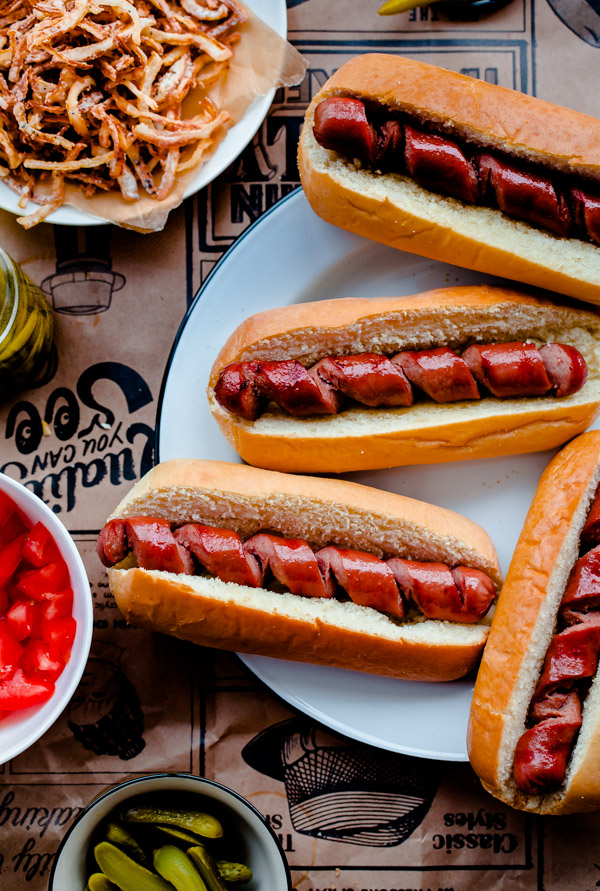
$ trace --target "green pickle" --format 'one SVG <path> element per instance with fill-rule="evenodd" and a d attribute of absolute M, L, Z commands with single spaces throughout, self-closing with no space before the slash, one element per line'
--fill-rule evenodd
<path fill-rule="evenodd" d="M 118 887 L 114 884 L 102 873 L 93 873 L 88 880 L 87 891 L 118 891 Z"/>
<path fill-rule="evenodd" d="M 186 810 L 174 810 L 151 807 L 142 808 L 135 807 L 127 809 L 122 815 L 122 819 L 127 822 L 161 824 L 171 825 L 181 829 L 190 831 L 198 835 L 209 838 L 220 838 L 223 834 L 222 824 L 214 817 L 203 812 Z"/>
<path fill-rule="evenodd" d="M 161 832 L 188 844 L 198 845 L 199 841 L 198 837 L 189 832 L 170 826 L 155 825 L 155 829 Z"/>
<path fill-rule="evenodd" d="M 188 849 L 188 855 L 198 870 L 204 880 L 209 891 L 227 891 L 227 888 L 212 857 L 203 845 L 198 845 Z"/>
<path fill-rule="evenodd" d="M 16 389 L 39 383 L 47 368 L 53 342 L 54 322 L 52 311 L 41 289 L 35 286 L 15 262 L 0 248 L 0 392 L 12 392 Z"/>
<path fill-rule="evenodd" d="M 250 882 L 253 877 L 252 870 L 244 864 L 220 860 L 215 863 L 221 877 L 228 883 L 232 884 L 237 883 L 243 883 Z"/>
<path fill-rule="evenodd" d="M 207 891 L 207 887 L 191 859 L 179 848 L 173 845 L 165 845 L 155 851 L 153 860 L 154 866 L 161 876 L 173 885 L 177 891 Z"/>
<path fill-rule="evenodd" d="M 125 849 L 131 856 L 143 863 L 145 863 L 147 859 L 142 849 L 134 837 L 129 833 L 127 829 L 118 823 L 114 822 L 110 822 L 107 826 L 105 836 L 106 840 Z"/>
<path fill-rule="evenodd" d="M 123 891 L 173 891 L 172 885 L 136 862 L 114 845 L 105 841 L 95 846 L 94 853 L 98 865 L 106 877 Z"/>

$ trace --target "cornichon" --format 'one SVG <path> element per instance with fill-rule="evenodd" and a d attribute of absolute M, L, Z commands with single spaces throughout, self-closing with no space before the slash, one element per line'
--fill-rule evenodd
<path fill-rule="evenodd" d="M 108 879 L 115 884 L 123 891 L 173 891 L 172 886 L 161 878 L 136 862 L 113 844 L 103 841 L 94 847 L 94 854 L 99 867 Z"/>
<path fill-rule="evenodd" d="M 117 886 L 112 883 L 103 873 L 93 873 L 88 880 L 87 887 L 90 891 L 118 891 Z"/>
<path fill-rule="evenodd" d="M 157 823 L 175 826 L 182 829 L 186 829 L 200 836 L 211 838 L 220 838 L 223 834 L 223 829 L 221 824 L 215 817 L 199 811 L 175 810 L 156 808 L 142 808 L 134 807 L 125 811 L 122 817 L 126 822 L 145 823 Z"/>
<path fill-rule="evenodd" d="M 179 848 L 173 845 L 166 845 L 154 851 L 153 864 L 158 873 L 175 887 L 177 891 L 208 891 L 205 883 L 189 857 Z"/>
<path fill-rule="evenodd" d="M 243 864 L 220 860 L 215 863 L 222 878 L 229 883 L 240 883 L 251 882 L 253 875 L 252 870 Z"/>
<path fill-rule="evenodd" d="M 203 845 L 198 845 L 188 849 L 187 853 L 204 880 L 209 891 L 227 891 L 227 888 L 212 857 Z"/>
<path fill-rule="evenodd" d="M 156 825 L 156 829 L 170 836 L 188 844 L 197 845 L 198 843 L 198 838 L 191 833 L 174 827 L 166 826 Z"/>
<path fill-rule="evenodd" d="M 124 849 L 133 857 L 143 863 L 145 863 L 147 859 L 141 847 L 133 836 L 129 833 L 127 829 L 118 823 L 114 822 L 110 822 L 107 827 L 105 836 L 106 840 Z"/>

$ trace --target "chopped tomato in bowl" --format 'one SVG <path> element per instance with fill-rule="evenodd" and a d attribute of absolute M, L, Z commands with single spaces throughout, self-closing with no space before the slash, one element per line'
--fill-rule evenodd
<path fill-rule="evenodd" d="M 14 757 L 34 742 L 49 728 L 68 703 L 81 677 L 89 651 L 92 627 L 92 602 L 89 584 L 81 558 L 67 530 L 49 508 L 29 490 L 0 473 L 0 764 Z"/>

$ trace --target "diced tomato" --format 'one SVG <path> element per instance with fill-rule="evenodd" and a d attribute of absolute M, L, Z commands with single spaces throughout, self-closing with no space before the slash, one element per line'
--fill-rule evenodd
<path fill-rule="evenodd" d="M 27 535 L 23 533 L 0 550 L 0 585 L 2 588 L 6 584 L 17 569 L 21 560 L 22 551 Z"/>
<path fill-rule="evenodd" d="M 54 682 L 39 678 L 32 679 L 28 677 L 20 667 L 10 677 L 0 682 L 0 710 L 12 710 L 21 709 L 36 705 L 46 701 L 51 697 L 55 687 Z"/>
<path fill-rule="evenodd" d="M 31 639 L 25 648 L 23 654 L 21 661 L 21 666 L 28 675 L 37 678 L 40 674 L 46 680 L 55 681 L 62 672 L 65 662 L 59 653 L 55 652 L 54 646 L 37 639 Z"/>
<path fill-rule="evenodd" d="M 73 601 L 73 593 L 71 589 L 67 588 L 52 594 L 51 594 L 36 605 L 36 612 L 41 622 L 47 622 L 72 615 Z"/>
<path fill-rule="evenodd" d="M 50 533 L 42 523 L 38 522 L 30 531 L 24 547 L 22 557 L 30 564 L 37 567 L 41 567 L 60 558 L 58 550 Z"/>
<path fill-rule="evenodd" d="M 16 587 L 28 598 L 39 601 L 65 587 L 69 580 L 68 571 L 65 562 L 60 559 L 40 568 L 26 573 L 21 576 Z"/>
<path fill-rule="evenodd" d="M 7 545 L 17 537 L 29 532 L 30 526 L 25 521 L 19 510 L 15 510 L 5 525 L 0 525 L 0 547 Z"/>
<path fill-rule="evenodd" d="M 34 628 L 36 617 L 34 605 L 31 601 L 25 601 L 21 600 L 13 604 L 8 611 L 6 615 L 6 626 L 16 641 L 21 641 L 30 636 Z"/>
<path fill-rule="evenodd" d="M 15 511 L 16 506 L 10 497 L 5 493 L 0 491 L 0 526 L 5 527 L 8 521 Z"/>
<path fill-rule="evenodd" d="M 23 648 L 17 640 L 13 637 L 8 628 L 6 620 L 0 621 L 0 679 L 5 678 L 12 674 L 18 666 L 22 656 Z"/>
<path fill-rule="evenodd" d="M 42 625 L 42 640 L 55 648 L 54 652 L 60 652 L 65 660 L 68 661 L 76 630 L 76 620 L 71 616 L 65 618 L 57 619 L 47 622 Z"/>
<path fill-rule="evenodd" d="M 49 699 L 54 691 L 54 682 L 62 672 L 69 658 L 76 631 L 76 620 L 72 617 L 73 592 L 69 585 L 69 573 L 55 540 L 42 522 L 32 526 L 9 496 L 0 491 L 0 720 L 11 711 L 37 705 Z"/>

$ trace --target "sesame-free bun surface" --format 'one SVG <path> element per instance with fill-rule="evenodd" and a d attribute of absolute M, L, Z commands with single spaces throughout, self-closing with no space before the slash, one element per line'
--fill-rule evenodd
<path fill-rule="evenodd" d="M 421 617 L 400 623 L 376 611 L 348 602 L 311 598 L 223 583 L 217 579 L 119 567 L 109 570 L 110 586 L 121 612 L 132 623 L 205 645 L 419 680 L 440 681 L 461 677 L 475 667 L 488 634 L 489 619 L 470 625 L 426 620 Z M 244 538 L 264 529 L 308 541 L 315 548 L 334 543 L 386 557 L 393 555 L 474 567 L 488 573 L 499 588 L 501 579 L 495 548 L 482 528 L 454 512 L 419 501 L 348 482 L 280 474 L 239 465 L 210 461 L 178 459 L 158 464 L 126 496 L 111 517 L 157 516 L 177 525 L 190 521 L 234 529 Z"/>
<path fill-rule="evenodd" d="M 600 407 L 600 320 L 594 312 L 569 304 L 559 304 L 508 289 L 485 286 L 460 286 L 434 290 L 409 297 L 324 300 L 270 310 L 250 317 L 235 330 L 219 353 L 210 374 L 208 395 L 211 411 L 225 436 L 247 463 L 276 470 L 296 472 L 342 472 L 414 464 L 499 456 L 553 448 L 582 432 L 594 421 Z M 528 339 L 541 343 L 552 341 L 570 343 L 582 352 L 588 365 L 589 379 L 581 390 L 567 398 L 482 399 L 478 401 L 439 405 L 426 400 L 408 408 L 369 408 L 353 405 L 337 415 L 296 419 L 273 404 L 254 423 L 225 411 L 216 401 L 213 388 L 223 367 L 234 361 L 296 359 L 309 366 L 326 355 L 350 355 L 362 352 L 394 353 L 404 349 L 425 349 L 443 344 L 459 350 L 470 343 Z"/>
<path fill-rule="evenodd" d="M 579 555 L 579 536 L 600 480 L 600 432 L 592 432 L 579 437 L 564 448 L 550 463 L 541 478 L 513 556 L 496 609 L 489 638 L 476 681 L 469 724 L 468 747 L 471 763 L 488 792 L 514 807 L 533 812 L 559 814 L 600 809 L 600 680 L 597 675 L 584 704 L 583 723 L 568 768 L 563 789 L 546 796 L 527 796 L 517 789 L 512 775 L 515 747 L 524 730 L 529 704 L 538 681 L 547 649 L 555 633 L 557 612 L 572 568 Z"/>
<path fill-rule="evenodd" d="M 305 194 L 316 213 L 332 224 L 396 248 L 460 266 L 520 281 L 594 303 L 600 303 L 600 247 L 582 240 L 562 238 L 505 216 L 498 209 L 476 206 L 423 189 L 408 176 L 365 169 L 338 154 L 320 147 L 313 136 L 314 110 L 322 99 L 335 95 L 350 96 L 383 105 L 437 125 L 441 131 L 556 170 L 600 180 L 600 122 L 595 118 L 498 86 L 404 57 L 369 53 L 349 61 L 330 78 L 308 107 L 299 145 L 299 170 Z"/>

